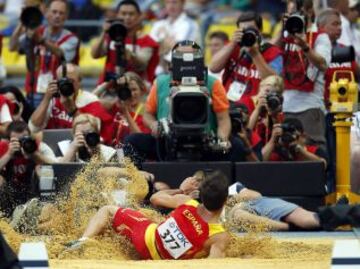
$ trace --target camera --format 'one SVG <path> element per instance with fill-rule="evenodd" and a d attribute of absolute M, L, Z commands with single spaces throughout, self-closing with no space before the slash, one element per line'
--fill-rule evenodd
<path fill-rule="evenodd" d="M 37 149 L 37 145 L 36 140 L 29 136 L 25 136 L 21 138 L 20 137 L 19 142 L 20 144 L 25 153 L 29 154 L 33 154 Z"/>
<path fill-rule="evenodd" d="M 279 139 L 279 144 L 283 146 L 287 147 L 292 143 L 297 140 L 298 136 L 296 127 L 291 124 L 287 123 L 283 123 L 282 125 L 281 123 L 281 127 L 283 131 L 283 132 Z"/>
<path fill-rule="evenodd" d="M 306 19 L 304 15 L 300 12 L 295 12 L 289 16 L 285 24 L 284 28 L 291 34 L 302 33 L 306 32 Z"/>
<path fill-rule="evenodd" d="M 358 99 L 358 86 L 355 80 L 353 72 L 346 70 L 341 71 L 335 71 L 333 75 L 332 81 L 330 85 L 330 101 L 331 105 L 330 110 L 331 112 L 340 113 L 351 113 L 357 111 Z"/>
<path fill-rule="evenodd" d="M 92 148 L 97 146 L 100 142 L 100 135 L 98 133 L 94 132 L 89 132 L 84 134 L 85 138 L 85 140 L 88 146 Z"/>
<path fill-rule="evenodd" d="M 186 80 L 184 84 L 194 84 L 191 80 L 196 80 L 195 84 L 201 84 L 200 83 L 204 84 L 207 79 L 207 68 L 205 67 L 203 54 L 201 49 L 195 42 L 187 41 L 182 42 L 187 42 L 191 44 L 193 43 L 193 47 L 197 49 L 193 52 L 182 52 L 176 50 L 177 46 L 176 44 L 172 51 L 171 68 L 171 72 L 172 80 L 178 83 L 183 83 L 183 78 Z"/>
<path fill-rule="evenodd" d="M 246 128 L 248 120 L 248 110 L 246 106 L 242 104 L 239 104 L 231 103 L 229 111 L 230 119 L 231 120 L 232 134 L 236 135 L 240 132 L 241 132 Z"/>
<path fill-rule="evenodd" d="M 255 43 L 260 43 L 260 41 L 261 37 L 259 32 L 256 28 L 252 27 L 247 27 L 249 28 L 244 29 L 242 39 L 239 45 L 242 46 L 248 47 L 252 47 Z"/>
<path fill-rule="evenodd" d="M 331 62 L 334 63 L 342 63 L 351 62 L 355 60 L 355 51 L 353 46 L 351 46 L 341 47 L 337 46 L 332 49 L 331 58 Z"/>
<path fill-rule="evenodd" d="M 114 86 L 113 88 L 114 92 L 112 92 L 112 94 L 116 94 L 120 100 L 124 101 L 129 100 L 132 96 L 131 90 L 129 88 L 127 80 L 125 76 L 124 75 L 125 81 L 125 83 L 118 83 L 118 79 L 122 76 L 119 77 L 116 73 L 106 73 L 105 80 L 105 81 L 112 82 Z"/>
<path fill-rule="evenodd" d="M 108 31 L 109 36 L 111 40 L 117 43 L 123 43 L 124 40 L 127 34 L 127 29 L 123 24 L 121 20 L 113 20 L 108 22 L 111 22 L 111 25 Z"/>
<path fill-rule="evenodd" d="M 20 18 L 22 24 L 27 28 L 31 29 L 35 29 L 41 25 L 43 20 L 43 15 L 39 8 L 35 7 L 31 6 L 33 7 L 26 7 L 22 12 Z"/>
<path fill-rule="evenodd" d="M 270 111 L 275 112 L 281 111 L 281 109 L 283 101 L 283 97 L 278 93 L 274 91 L 271 91 L 267 94 L 266 99 L 267 105 Z"/>
<path fill-rule="evenodd" d="M 60 94 L 65 97 L 68 97 L 74 94 L 75 91 L 74 86 L 72 82 L 69 78 L 65 77 L 61 77 L 63 78 L 58 79 L 57 83 L 59 91 Z M 58 95 L 55 97 L 59 97 L 59 93 Z"/>

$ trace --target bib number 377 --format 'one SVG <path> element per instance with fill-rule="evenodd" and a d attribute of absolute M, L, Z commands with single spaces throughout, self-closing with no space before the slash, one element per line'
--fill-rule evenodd
<path fill-rule="evenodd" d="M 189 250 L 193 246 L 182 232 L 178 226 L 174 218 L 171 217 L 168 219 L 157 228 L 159 234 L 164 247 L 173 258 L 177 259 Z"/>

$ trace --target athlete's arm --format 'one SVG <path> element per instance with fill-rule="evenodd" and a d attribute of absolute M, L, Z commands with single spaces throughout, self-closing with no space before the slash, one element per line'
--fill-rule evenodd
<path fill-rule="evenodd" d="M 224 258 L 226 255 L 226 249 L 229 243 L 230 239 L 230 237 L 228 233 L 226 232 L 224 232 L 213 236 L 211 239 L 212 242 L 215 242 L 211 244 L 210 251 L 208 257 L 209 258 Z"/>
<path fill-rule="evenodd" d="M 179 189 L 172 189 L 168 190 L 164 190 L 157 192 L 150 197 L 150 200 L 151 204 L 157 207 L 171 208 L 175 208 L 182 204 L 183 204 L 192 199 L 190 196 L 183 194 L 183 191 Z"/>

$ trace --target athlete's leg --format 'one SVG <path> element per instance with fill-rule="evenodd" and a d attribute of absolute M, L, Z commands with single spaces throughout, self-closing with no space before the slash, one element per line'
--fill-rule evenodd
<path fill-rule="evenodd" d="M 290 223 L 304 229 L 312 229 L 319 228 L 320 226 L 320 222 L 317 213 L 306 210 L 304 208 L 298 207 L 292 212 L 284 218 L 284 222 Z"/>
<path fill-rule="evenodd" d="M 241 226 L 241 223 L 245 223 L 255 225 L 264 225 L 268 231 L 284 231 L 289 230 L 289 226 L 287 223 L 270 219 L 270 218 L 259 216 L 255 214 L 249 212 L 245 210 L 240 207 L 235 207 L 230 211 L 229 216 L 229 220 L 234 223 L 239 223 Z"/>

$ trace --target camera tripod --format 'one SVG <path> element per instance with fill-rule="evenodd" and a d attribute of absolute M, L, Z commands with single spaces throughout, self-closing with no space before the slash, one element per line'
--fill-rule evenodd
<path fill-rule="evenodd" d="M 351 204 L 360 202 L 360 195 L 357 194 L 351 191 L 350 172 L 350 132 L 352 124 L 351 117 L 352 119 L 352 113 L 347 112 L 343 113 L 336 113 L 334 125 L 336 133 L 336 188 L 335 192 L 331 193 L 326 196 L 326 204 L 333 204 L 346 197 Z"/>

